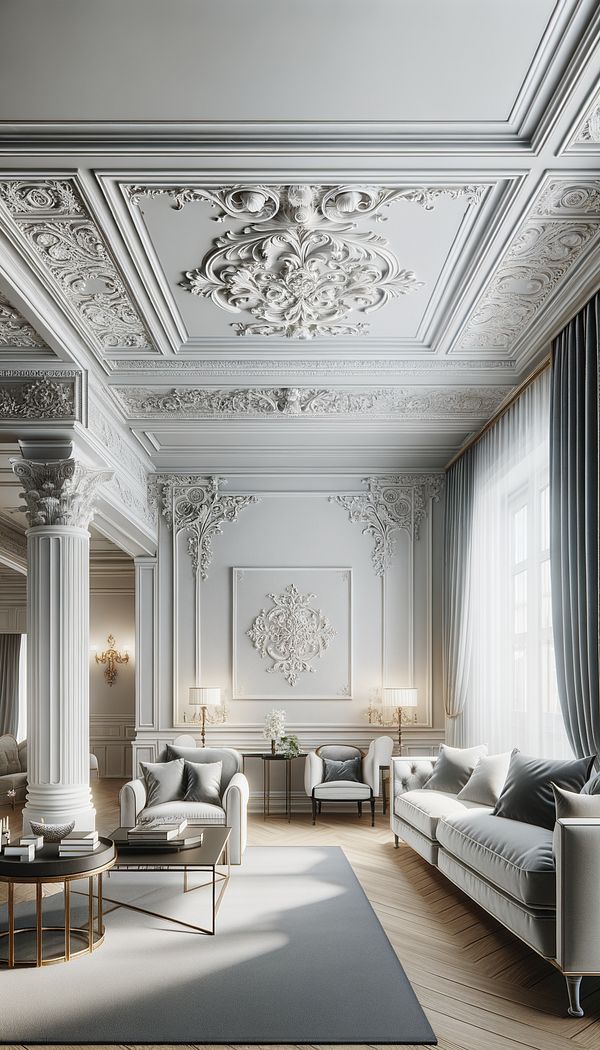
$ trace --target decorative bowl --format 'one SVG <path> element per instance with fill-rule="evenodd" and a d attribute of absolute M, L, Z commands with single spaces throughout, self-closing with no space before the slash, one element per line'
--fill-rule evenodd
<path fill-rule="evenodd" d="M 43 836 L 44 842 L 51 843 L 55 843 L 59 842 L 73 831 L 75 826 L 75 820 L 65 823 L 55 824 L 30 821 L 31 830 L 34 835 Z"/>

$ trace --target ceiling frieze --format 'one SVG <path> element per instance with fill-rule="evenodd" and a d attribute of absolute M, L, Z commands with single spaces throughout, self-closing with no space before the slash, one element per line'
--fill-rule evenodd
<path fill-rule="evenodd" d="M 45 342 L 32 326 L 15 307 L 8 300 L 0 291 L 0 347 L 6 347 L 22 349 L 49 349 Z"/>
<path fill-rule="evenodd" d="M 337 186 L 297 185 L 237 185 L 220 188 L 130 185 L 122 187 L 134 208 L 146 197 L 168 196 L 177 211 L 192 202 L 202 201 L 217 209 L 216 221 L 221 222 L 227 217 L 245 221 L 247 225 L 217 237 L 197 268 L 185 271 L 180 286 L 191 294 L 208 299 L 225 311 L 251 314 L 253 321 L 231 322 L 236 335 L 306 339 L 327 336 L 349 337 L 368 334 L 368 323 L 353 318 L 354 310 L 366 315 L 424 286 L 413 270 L 402 264 L 386 239 L 369 229 L 359 229 L 359 221 L 366 217 L 385 222 L 382 209 L 401 199 L 431 211 L 441 197 L 464 198 L 468 205 L 479 203 L 486 188 L 478 185 L 390 187 L 341 185 Z"/>
<path fill-rule="evenodd" d="M 17 420 L 61 422 L 74 422 L 78 417 L 78 402 L 75 379 L 65 380 L 61 376 L 60 381 L 45 377 L 26 381 L 3 380 L 0 384 L 0 417 L 2 424 Z"/>
<path fill-rule="evenodd" d="M 228 377 L 237 374 L 251 378 L 293 374 L 317 374 L 338 379 L 349 376 L 364 375 L 371 377 L 378 374 L 430 375 L 434 373 L 486 371 L 515 372 L 516 361 L 506 358 L 487 359 L 475 362 L 465 359 L 432 358 L 419 360 L 385 359 L 379 357 L 336 359 L 329 358 L 235 359 L 224 357 L 200 360 L 187 358 L 140 360 L 132 359 L 114 362 L 113 375 L 142 372 L 150 374 L 155 378 L 178 376 L 187 377 L 191 372 L 200 376 L 216 374 Z"/>
<path fill-rule="evenodd" d="M 413 388 L 399 389 L 391 387 L 354 390 L 286 387 L 222 389 L 198 388 L 175 388 L 163 392 L 144 387 L 114 387 L 110 388 L 119 400 L 129 418 L 177 418 L 190 419 L 229 417 L 289 417 L 358 416 L 404 418 L 414 420 L 440 419 L 458 417 L 486 417 L 492 414 L 510 391 L 511 387 L 445 387 L 437 390 Z"/>
<path fill-rule="evenodd" d="M 15 227 L 66 303 L 71 307 L 86 335 L 98 351 L 141 350 L 155 348 L 119 273 L 104 235 L 90 213 L 73 180 L 38 179 L 0 181 L 0 200 Z"/>
<path fill-rule="evenodd" d="M 537 314 L 579 260 L 600 238 L 600 180 L 579 181 L 552 179 L 542 192 L 510 243 L 504 256 L 466 323 L 457 345 L 457 350 L 486 350 L 511 351 Z"/>

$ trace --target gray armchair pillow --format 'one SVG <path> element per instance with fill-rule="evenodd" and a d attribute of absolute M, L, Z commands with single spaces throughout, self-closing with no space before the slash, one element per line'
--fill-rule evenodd
<path fill-rule="evenodd" d="M 493 811 L 494 815 L 553 830 L 556 818 L 556 809 L 553 791 L 553 784 L 560 788 L 579 793 L 589 777 L 594 760 L 593 756 L 570 760 L 548 760 L 525 755 L 518 752 L 512 754 L 505 786 Z"/>
<path fill-rule="evenodd" d="M 185 760 L 185 790 L 184 801 L 206 803 L 219 805 L 221 801 L 221 781 L 223 764 L 221 761 L 212 763 L 196 763 Z"/>
<path fill-rule="evenodd" d="M 360 783 L 362 782 L 361 771 L 361 759 L 357 756 L 344 760 L 336 760 L 323 758 L 323 778 L 322 783 L 338 781 L 346 781 Z"/>
<path fill-rule="evenodd" d="M 146 805 L 150 807 L 175 800 L 182 800 L 184 796 L 184 770 L 185 764 L 182 757 L 173 761 L 158 763 L 140 763 L 146 787 L 147 800 Z"/>

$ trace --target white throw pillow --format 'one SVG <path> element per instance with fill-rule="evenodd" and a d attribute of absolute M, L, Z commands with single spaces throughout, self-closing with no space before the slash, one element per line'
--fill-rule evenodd
<path fill-rule="evenodd" d="M 571 818 L 600 818 L 600 795 L 595 795 L 573 792 L 559 787 L 553 783 L 552 784 L 556 808 L 556 819 Z"/>
<path fill-rule="evenodd" d="M 494 755 L 481 756 L 467 783 L 457 796 L 459 800 L 477 803 L 488 806 L 495 806 L 501 793 L 505 783 L 511 756 L 511 752 Z"/>
<path fill-rule="evenodd" d="M 487 745 L 481 745 L 469 748 L 455 748 L 441 743 L 438 758 L 431 776 L 425 785 L 426 789 L 456 794 L 466 785 L 480 757 L 487 753 Z"/>

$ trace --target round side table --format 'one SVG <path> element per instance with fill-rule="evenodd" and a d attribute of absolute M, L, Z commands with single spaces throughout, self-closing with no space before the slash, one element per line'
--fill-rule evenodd
<path fill-rule="evenodd" d="M 0 882 L 7 884 L 8 929 L 0 932 L 0 966 L 11 968 L 18 966 L 38 967 L 67 961 L 92 952 L 102 943 L 104 936 L 102 893 L 102 875 L 116 864 L 115 844 L 109 839 L 101 838 L 97 849 L 91 854 L 59 858 L 57 845 L 47 844 L 37 851 L 35 859 L 30 862 L 24 862 L 17 858 L 0 854 Z M 62 883 L 64 903 L 64 925 L 44 926 L 42 886 L 46 884 Z M 15 926 L 15 886 L 35 885 L 35 926 Z M 84 924 L 72 926 L 71 903 L 71 883 L 87 878 L 87 918 Z"/>

